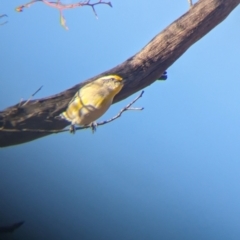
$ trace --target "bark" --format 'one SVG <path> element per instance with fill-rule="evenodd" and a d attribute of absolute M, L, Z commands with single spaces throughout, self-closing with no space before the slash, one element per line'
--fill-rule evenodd
<path fill-rule="evenodd" d="M 51 130 L 60 130 L 70 123 L 54 118 L 66 109 L 67 105 L 77 90 L 89 82 L 103 75 L 114 73 L 118 74 L 124 78 L 124 87 L 119 94 L 115 97 L 114 102 L 120 101 L 125 98 L 151 84 L 191 46 L 204 36 L 216 26 L 223 21 L 240 2 L 240 0 L 199 0 L 191 9 L 156 36 L 139 52 L 119 65 L 99 75 L 85 81 L 65 91 L 50 97 L 30 101 L 26 104 L 17 104 L 0 112 L 0 147 L 4 147 L 27 142 L 51 134 Z"/>

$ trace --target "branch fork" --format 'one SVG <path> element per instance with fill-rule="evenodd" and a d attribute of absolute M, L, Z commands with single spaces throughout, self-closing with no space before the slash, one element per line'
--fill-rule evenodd
<path fill-rule="evenodd" d="M 68 30 L 68 28 L 66 24 L 66 19 L 64 18 L 63 11 L 67 9 L 71 9 L 79 7 L 88 6 L 90 6 L 92 9 L 97 19 L 99 18 L 95 9 L 95 6 L 100 4 L 104 4 L 109 6 L 112 7 L 112 6 L 111 2 L 106 2 L 101 0 L 97 1 L 99 2 L 91 3 L 91 0 L 83 1 L 71 4 L 64 4 L 59 0 L 56 1 L 56 2 L 45 0 L 33 0 L 25 4 L 19 6 L 14 9 L 18 12 L 22 12 L 24 8 L 30 7 L 33 4 L 37 2 L 41 2 L 48 6 L 56 9 L 59 10 L 60 16 L 60 23 L 65 30 Z"/>

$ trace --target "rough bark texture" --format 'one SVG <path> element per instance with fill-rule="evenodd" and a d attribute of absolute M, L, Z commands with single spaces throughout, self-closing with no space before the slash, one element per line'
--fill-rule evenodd
<path fill-rule="evenodd" d="M 151 84 L 188 49 L 188 48 L 205 35 L 226 18 L 234 8 L 238 6 L 240 0 L 199 0 L 189 11 L 174 22 L 150 41 L 142 50 L 135 55 L 131 57 L 121 64 L 105 72 L 56 95 L 36 100 L 32 100 L 23 106 L 24 103 L 10 107 L 0 112 L 0 147 L 4 147 L 27 142 L 47 135 L 52 134 L 50 130 L 58 130 L 68 126 L 67 122 L 56 119 L 55 117 L 65 110 L 69 102 L 77 90 L 88 82 L 92 81 L 97 78 L 106 74 L 115 73 L 121 75 L 124 79 L 124 87 L 119 94 L 115 97 L 114 102 L 119 101 L 142 89 Z"/>

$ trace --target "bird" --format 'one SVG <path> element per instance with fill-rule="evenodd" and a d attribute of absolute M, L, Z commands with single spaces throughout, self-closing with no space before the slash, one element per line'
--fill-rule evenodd
<path fill-rule="evenodd" d="M 75 133 L 75 125 L 86 126 L 90 126 L 93 132 L 96 131 L 96 125 L 95 121 L 100 117 L 108 110 L 111 105 L 116 94 L 119 93 L 123 86 L 123 78 L 118 75 L 114 74 L 113 75 L 109 75 L 101 77 L 85 85 L 77 91 L 73 98 L 69 103 L 67 109 L 62 113 L 60 115 L 61 118 L 70 122 L 71 122 L 70 131 L 71 133 Z"/>

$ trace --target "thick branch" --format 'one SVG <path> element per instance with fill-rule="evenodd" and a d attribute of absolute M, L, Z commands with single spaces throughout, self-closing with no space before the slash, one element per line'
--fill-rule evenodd
<path fill-rule="evenodd" d="M 64 128 L 69 124 L 54 118 L 65 110 L 69 102 L 77 90 L 88 82 L 107 74 L 113 73 L 118 74 L 124 78 L 124 87 L 114 100 L 114 103 L 125 98 L 151 84 L 188 49 L 192 45 L 197 41 L 204 36 L 227 17 L 234 8 L 238 6 L 240 0 L 201 0 L 190 9 L 190 10 L 155 37 L 139 52 L 135 55 L 116 67 L 105 72 L 56 95 L 41 99 L 29 101 L 27 104 L 19 106 L 19 104 L 8 108 L 4 111 L 0 112 L 0 128 L 4 128 L 5 132 L 0 130 L 0 146 L 3 147 L 22 143 L 36 139 L 51 134 L 49 133 L 27 132 L 18 132 L 6 131 L 6 129 L 35 129 L 56 130 Z"/>

